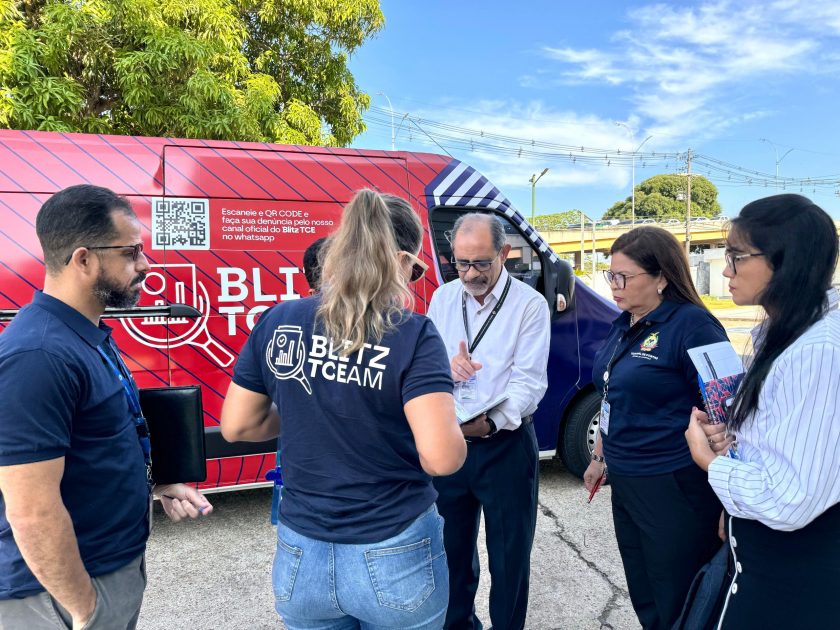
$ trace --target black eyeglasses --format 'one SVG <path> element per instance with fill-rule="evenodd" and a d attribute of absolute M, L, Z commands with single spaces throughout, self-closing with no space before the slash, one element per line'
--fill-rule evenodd
<path fill-rule="evenodd" d="M 733 275 L 737 275 L 736 263 L 741 260 L 752 257 L 764 256 L 765 254 L 761 252 L 739 254 L 735 254 L 727 250 L 724 257 L 727 265 L 732 271 Z"/>
<path fill-rule="evenodd" d="M 463 273 L 469 271 L 470 267 L 474 268 L 477 272 L 485 272 L 489 270 L 498 257 L 498 253 L 493 259 L 487 260 L 471 261 L 455 259 L 452 259 L 452 263 L 457 271 Z"/>
<path fill-rule="evenodd" d="M 641 272 L 636 274 L 626 274 L 618 272 L 613 272 L 610 270 L 604 270 L 603 273 L 605 280 L 611 285 L 615 282 L 616 287 L 623 290 L 626 286 L 627 279 L 642 275 L 659 275 L 645 272 Z"/>
<path fill-rule="evenodd" d="M 132 245 L 122 245 L 100 246 L 80 246 L 90 250 L 120 249 L 132 249 L 131 260 L 136 262 L 144 247 L 142 242 Z M 72 258 L 72 252 L 66 259 L 64 264 L 67 266 Z"/>

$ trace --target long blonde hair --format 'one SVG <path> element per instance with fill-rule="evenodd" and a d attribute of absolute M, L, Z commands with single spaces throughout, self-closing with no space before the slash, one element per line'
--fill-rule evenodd
<path fill-rule="evenodd" d="M 359 350 L 368 339 L 378 341 L 404 316 L 406 309 L 412 309 L 414 302 L 397 252 L 404 251 L 414 254 L 419 250 L 423 232 L 419 218 L 404 199 L 362 188 L 344 209 L 339 229 L 330 237 L 322 268 L 322 297 L 317 316 L 335 348 L 341 348 L 340 354 L 345 356 Z"/>

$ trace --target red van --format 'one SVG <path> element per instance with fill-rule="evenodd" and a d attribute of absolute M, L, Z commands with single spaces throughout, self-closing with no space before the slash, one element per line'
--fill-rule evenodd
<path fill-rule="evenodd" d="M 591 361 L 615 314 L 615 308 L 576 281 L 569 265 L 558 257 L 497 188 L 474 169 L 450 157 L 430 154 L 195 140 L 0 130 L 0 307 L 7 321 L 43 285 L 44 265 L 33 222 L 41 205 L 51 194 L 72 184 L 89 183 L 107 187 L 129 198 L 144 228 L 145 253 L 152 268 L 145 281 L 140 306 L 187 304 L 197 309 L 195 317 L 166 317 L 135 311 L 113 313 L 116 338 L 140 387 L 198 384 L 203 388 L 208 478 L 198 486 L 204 489 L 233 489 L 265 484 L 265 473 L 275 467 L 275 442 L 227 444 L 218 430 L 220 411 L 236 356 L 260 313 L 278 301 L 293 300 L 310 294 L 302 270 L 302 253 L 311 242 L 332 232 L 354 191 L 366 187 L 405 197 L 419 213 L 426 230 L 421 256 L 431 266 L 428 275 L 413 286 L 418 310 L 423 313 L 437 285 L 458 277 L 452 268 L 449 238 L 454 221 L 461 213 L 477 210 L 493 212 L 503 220 L 513 250 L 506 264 L 510 273 L 544 293 L 554 315 L 548 391 L 534 419 L 543 457 L 560 453 L 570 470 L 580 475 L 585 469 L 597 430 L 598 399 L 591 384 Z"/>

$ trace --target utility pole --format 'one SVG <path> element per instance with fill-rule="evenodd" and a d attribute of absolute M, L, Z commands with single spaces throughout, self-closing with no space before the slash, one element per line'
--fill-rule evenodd
<path fill-rule="evenodd" d="M 395 138 L 394 115 L 394 111 L 389 97 L 385 93 L 380 91 L 376 94 L 383 96 L 387 100 L 389 107 L 391 123 L 391 150 L 394 151 L 396 150 L 395 145 Z"/>
<path fill-rule="evenodd" d="M 582 273 L 584 269 L 585 239 L 585 231 L 584 233 L 586 216 L 581 210 L 580 225 L 580 270 Z"/>
<path fill-rule="evenodd" d="M 685 242 L 685 248 L 687 259 L 690 255 L 690 248 L 691 210 L 691 149 L 688 147 L 687 156 L 687 188 L 686 211 Z"/>
<path fill-rule="evenodd" d="M 535 219 L 535 190 L 536 184 L 542 176 L 544 176 L 549 170 L 549 168 L 545 168 L 539 175 L 533 173 L 529 181 L 531 184 L 532 191 L 531 200 L 531 224 L 533 228 Z"/>

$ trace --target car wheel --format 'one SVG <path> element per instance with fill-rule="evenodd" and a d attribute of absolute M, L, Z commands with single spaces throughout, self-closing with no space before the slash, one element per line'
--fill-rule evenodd
<path fill-rule="evenodd" d="M 597 392 L 591 392 L 578 401 L 570 412 L 564 425 L 561 446 L 561 458 L 568 470 L 573 474 L 581 478 L 589 465 L 599 429 L 599 421 L 601 397 Z"/>

